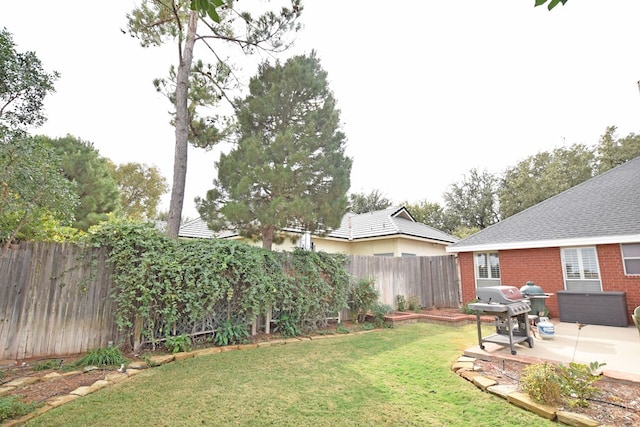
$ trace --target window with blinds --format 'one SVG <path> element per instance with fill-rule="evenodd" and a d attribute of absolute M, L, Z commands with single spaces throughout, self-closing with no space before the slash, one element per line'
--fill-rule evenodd
<path fill-rule="evenodd" d="M 631 244 L 622 244 L 621 246 L 624 269 L 625 275 L 640 275 L 640 243 L 633 243 Z"/>
<path fill-rule="evenodd" d="M 581 247 L 579 248 L 562 248 L 562 256 L 563 268 L 565 279 L 565 289 L 573 291 L 590 292 L 601 291 L 601 285 L 596 247 Z"/>
<path fill-rule="evenodd" d="M 474 258 L 476 277 L 476 286 L 491 286 L 500 285 L 500 272 L 499 257 L 497 252 L 484 252 L 480 253 L 476 253 Z"/>

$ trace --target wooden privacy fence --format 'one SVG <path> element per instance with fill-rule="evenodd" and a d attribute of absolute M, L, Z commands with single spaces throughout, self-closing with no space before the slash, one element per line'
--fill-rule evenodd
<path fill-rule="evenodd" d="M 350 255 L 349 273 L 356 278 L 375 278 L 375 286 L 380 294 L 380 302 L 396 307 L 396 295 L 402 295 L 406 297 L 417 296 L 422 307 L 431 308 L 456 308 L 460 306 L 460 295 L 457 262 L 454 256 L 408 257 L 379 257 Z"/>
<path fill-rule="evenodd" d="M 82 250 L 77 245 L 65 243 L 22 242 L 18 248 L 8 250 L 0 259 L 0 359 L 20 359 L 80 353 L 94 348 L 105 347 L 110 340 L 116 342 L 118 338 L 112 301 L 109 295 L 111 289 L 110 270 L 106 265 L 103 251 L 98 251 L 96 262 L 92 267 L 79 259 Z"/>
<path fill-rule="evenodd" d="M 81 259 L 82 249 L 75 244 L 65 243 L 23 242 L 0 257 L 0 360 L 11 359 L 41 358 L 79 353 L 106 346 L 110 340 L 117 344 L 120 338 L 115 320 L 115 306 L 110 296 L 112 290 L 111 269 L 106 263 L 106 253 L 102 250 L 96 250 L 94 262 Z M 422 307 L 458 307 L 460 299 L 456 259 L 452 256 L 392 258 L 388 257 L 350 256 L 348 268 L 350 274 L 356 278 L 375 278 L 375 288 L 380 292 L 380 302 L 394 306 L 396 295 L 418 296 Z M 349 314 L 345 309 L 343 319 Z"/>

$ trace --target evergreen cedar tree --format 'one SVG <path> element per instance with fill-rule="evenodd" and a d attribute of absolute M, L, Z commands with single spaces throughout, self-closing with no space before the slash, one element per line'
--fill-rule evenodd
<path fill-rule="evenodd" d="M 350 186 L 351 159 L 345 156 L 345 136 L 340 129 L 339 112 L 336 108 L 336 101 L 328 87 L 327 74 L 322 68 L 316 55 L 313 51 L 309 56 L 297 56 L 287 60 L 285 64 L 261 64 L 258 75 L 250 80 L 250 93 L 244 100 L 237 100 L 238 139 L 234 148 L 217 162 L 218 176 L 205 198 L 196 200 L 199 213 L 214 231 L 232 227 L 245 237 L 262 239 L 263 247 L 269 249 L 277 238 L 277 231 L 290 227 L 313 233 L 322 233 L 338 226 L 347 208 L 347 192 Z"/>

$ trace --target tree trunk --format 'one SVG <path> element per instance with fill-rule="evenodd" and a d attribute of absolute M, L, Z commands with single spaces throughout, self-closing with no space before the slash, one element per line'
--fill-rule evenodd
<path fill-rule="evenodd" d="M 267 226 L 263 229 L 263 248 L 269 250 L 271 250 L 273 241 L 274 231 L 274 227 L 271 225 Z"/>
<path fill-rule="evenodd" d="M 181 221 L 185 190 L 186 182 L 189 125 L 188 102 L 189 75 L 192 63 L 198 17 L 198 11 L 191 11 L 189 15 L 185 45 L 179 62 L 176 80 L 176 107 L 174 167 L 172 189 L 167 224 L 166 235 L 171 238 L 177 238 Z"/>

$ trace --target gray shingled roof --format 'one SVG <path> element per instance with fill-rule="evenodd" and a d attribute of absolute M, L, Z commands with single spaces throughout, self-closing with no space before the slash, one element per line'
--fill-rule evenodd
<path fill-rule="evenodd" d="M 412 236 L 445 243 L 457 242 L 457 238 L 441 231 L 417 222 L 404 207 L 393 207 L 388 209 L 361 214 L 348 213 L 343 217 L 340 227 L 328 233 L 327 237 L 338 239 L 354 240 L 396 235 Z M 214 237 L 223 238 L 233 237 L 238 234 L 231 232 L 224 232 L 217 235 L 207 227 L 206 223 L 200 217 L 180 226 L 179 237 L 192 238 L 210 238 Z"/>
<path fill-rule="evenodd" d="M 640 156 L 617 167 L 595 177 L 493 225 L 448 247 L 447 252 L 464 252 L 476 250 L 489 250 L 560 246 L 633 242 L 640 241 Z"/>
<path fill-rule="evenodd" d="M 340 227 L 330 232 L 327 236 L 332 238 L 354 240 L 376 237 L 396 235 L 404 235 L 418 237 L 448 243 L 452 243 L 459 240 L 455 237 L 421 223 L 416 222 L 407 210 L 403 207 L 391 207 L 386 209 L 360 214 L 348 213 L 343 218 Z"/>
<path fill-rule="evenodd" d="M 217 237 L 215 233 L 209 229 L 205 221 L 198 217 L 198 218 L 187 222 L 181 225 L 178 232 L 179 237 L 190 238 L 210 238 Z"/>

